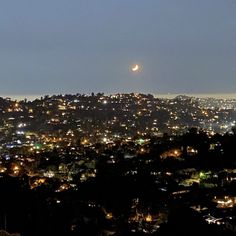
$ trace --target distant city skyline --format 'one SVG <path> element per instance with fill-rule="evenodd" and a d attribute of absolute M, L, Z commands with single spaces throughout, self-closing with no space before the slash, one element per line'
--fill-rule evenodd
<path fill-rule="evenodd" d="M 180 94 L 217 93 L 234 93 L 236 89 L 236 69 L 235 65 L 236 57 L 236 14 L 236 1 L 232 0 L 223 1 L 219 0 L 151 0 L 147 1 L 127 0 L 112 1 L 106 0 L 97 1 L 85 0 L 73 0 L 69 1 L 59 0 L 43 0 L 36 2 L 25 0 L 17 1 L 2 1 L 0 8 L 0 83 L 0 96 L 23 95 L 32 95 L 89 93 L 94 92 L 115 93 L 138 92 L 142 93 L 163 94 L 169 93 Z M 142 69 L 139 73 L 132 73 L 130 67 L 136 64 L 140 65 Z"/>

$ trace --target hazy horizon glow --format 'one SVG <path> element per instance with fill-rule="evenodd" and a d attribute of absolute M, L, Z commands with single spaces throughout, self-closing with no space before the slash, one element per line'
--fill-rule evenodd
<path fill-rule="evenodd" d="M 236 69 L 235 65 L 236 57 L 236 0 L 223 0 L 151 0 L 147 1 L 127 0 L 112 1 L 108 0 L 95 1 L 91 0 L 45 0 L 37 1 L 23 0 L 19 1 L 15 0 L 7 1 L 1 1 L 0 10 L 0 69 L 0 94 L 53 94 L 103 92 L 107 93 L 136 92 L 158 94 L 170 93 L 181 94 L 206 93 L 233 93 L 236 89 Z M 138 73 L 131 73 L 130 65 L 139 63 L 143 69 Z"/>
<path fill-rule="evenodd" d="M 201 98 L 211 98 L 218 99 L 231 100 L 236 99 L 236 93 L 227 93 L 223 94 L 219 93 L 208 93 L 210 94 L 202 93 L 197 94 L 179 93 L 168 93 L 166 94 L 160 93 L 158 94 L 152 94 L 154 97 L 164 99 L 173 99 L 178 96 L 181 95 L 185 95 L 190 97 Z M 30 94 L 22 95 L 23 94 L 7 95 L 5 94 L 0 96 L 1 97 L 6 99 L 7 98 L 11 98 L 9 99 L 14 100 L 21 101 L 27 99 L 28 101 L 32 101 L 36 99 L 40 99 L 41 97 L 57 95 L 66 95 L 64 94 L 42 94 L 28 95 Z M 115 93 L 107 94 L 109 93 L 105 94 L 103 94 L 108 96 L 110 95 L 117 94 Z M 87 95 L 91 95 L 91 93 L 84 93 Z"/>

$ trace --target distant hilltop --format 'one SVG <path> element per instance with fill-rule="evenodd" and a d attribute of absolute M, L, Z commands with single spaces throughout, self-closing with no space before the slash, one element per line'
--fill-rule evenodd
<path fill-rule="evenodd" d="M 184 100 L 189 99 L 192 97 L 185 95 L 179 95 L 177 96 L 173 99 L 177 99 Z"/>
<path fill-rule="evenodd" d="M 110 96 L 119 94 L 121 95 L 134 94 L 151 95 L 155 97 L 155 98 L 166 99 L 181 99 L 198 98 L 204 98 L 223 99 L 228 99 L 226 100 L 236 99 L 236 93 L 201 93 L 197 94 L 179 93 L 153 94 L 137 93 L 116 93 L 112 94 L 98 93 L 96 94 L 102 94 L 106 96 Z M 42 95 L 38 94 L 32 95 L 0 95 L 0 97 L 7 99 L 21 101 L 26 99 L 30 101 L 47 97 L 55 97 L 69 95 L 73 96 L 77 95 L 81 95 L 91 96 L 96 93 L 79 94 L 81 93 L 73 94 L 71 94 L 67 93 L 69 94 L 54 94 Z"/>
<path fill-rule="evenodd" d="M 9 234 L 9 233 L 3 230 L 0 230 L 0 236 L 20 236 L 20 234 L 18 233 Z"/>
<path fill-rule="evenodd" d="M 191 97 L 198 98 L 206 98 L 223 99 L 228 99 L 226 100 L 236 99 L 236 93 L 201 93 L 191 94 L 185 93 L 181 94 L 173 93 L 169 93 L 165 94 L 159 94 L 155 95 L 155 97 L 160 98 L 173 99 L 179 96 L 185 97 L 183 96 L 185 96 L 189 98 Z"/>

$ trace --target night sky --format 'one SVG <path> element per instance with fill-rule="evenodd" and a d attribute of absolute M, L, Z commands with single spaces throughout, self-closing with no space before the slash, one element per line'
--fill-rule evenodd
<path fill-rule="evenodd" d="M 128 92 L 161 93 L 223 93 L 236 91 L 236 0 L 230 0 L 37 0 L 1 0 L 0 5 L 0 94 L 45 94 L 101 92 L 108 93 Z M 142 71 L 134 73 L 129 70 L 132 63 L 139 63 L 142 67 Z"/>

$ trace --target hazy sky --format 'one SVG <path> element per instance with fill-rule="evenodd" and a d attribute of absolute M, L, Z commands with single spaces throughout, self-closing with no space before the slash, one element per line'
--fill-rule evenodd
<path fill-rule="evenodd" d="M 37 0 L 0 0 L 0 94 L 34 94 L 103 92 L 108 93 L 124 92 L 167 93 L 193 93 L 236 92 L 236 0 Z M 131 74 L 129 67 L 133 63 L 142 63 L 143 71 L 138 74 Z"/>

